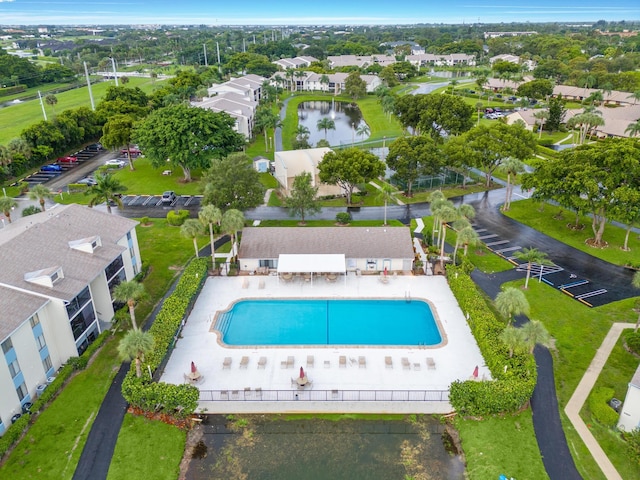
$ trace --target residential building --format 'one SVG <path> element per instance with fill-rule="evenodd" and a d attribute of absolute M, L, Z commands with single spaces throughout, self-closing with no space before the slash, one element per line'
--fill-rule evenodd
<path fill-rule="evenodd" d="M 243 229 L 241 242 L 238 254 L 238 260 L 241 270 L 250 272 L 266 269 L 277 269 L 280 255 L 344 255 L 343 271 L 359 271 L 365 273 L 394 272 L 410 272 L 413 266 L 414 254 L 410 230 L 406 227 L 308 227 L 298 228 L 276 227 L 248 227 Z M 310 269 L 308 273 L 318 273 Z"/>
<path fill-rule="evenodd" d="M 255 113 L 259 103 L 249 96 L 244 95 L 229 91 L 230 92 L 222 92 L 212 97 L 207 97 L 197 102 L 192 102 L 192 106 L 208 109 L 217 112 L 224 112 L 230 115 L 235 121 L 234 130 L 242 134 L 248 139 L 252 138 L 255 121 Z"/>
<path fill-rule="evenodd" d="M 315 57 L 307 56 L 301 56 L 293 58 L 284 58 L 271 62 L 281 67 L 281 68 L 285 70 L 290 69 L 296 69 L 309 67 L 313 62 L 319 61 Z"/>
<path fill-rule="evenodd" d="M 527 71 L 533 70 L 536 66 L 536 62 L 532 60 L 527 60 L 523 59 L 519 56 L 510 54 L 502 54 L 491 57 L 489 61 L 492 66 L 496 62 L 500 61 L 512 63 L 525 66 Z"/>
<path fill-rule="evenodd" d="M 476 66 L 476 59 L 475 55 L 470 55 L 462 53 L 452 54 L 437 54 L 424 53 L 420 54 L 414 54 L 406 56 L 406 61 L 419 68 L 426 66 Z"/>
<path fill-rule="evenodd" d="M 486 39 L 502 37 L 507 37 L 526 36 L 535 35 L 539 32 L 533 31 L 506 31 L 502 32 L 484 32 L 484 38 Z"/>
<path fill-rule="evenodd" d="M 113 321 L 116 305 L 111 295 L 112 289 L 122 281 L 133 279 L 141 267 L 140 254 L 135 230 L 136 222 L 117 215 L 106 214 L 90 208 L 73 204 L 59 207 L 34 215 L 18 219 L 0 229 L 0 342 L 4 359 L 0 363 L 0 435 L 11 423 L 11 419 L 27 402 L 32 402 L 42 387 L 69 358 L 81 354 L 103 329 Z"/>
<path fill-rule="evenodd" d="M 620 415 L 620 419 L 617 428 L 627 432 L 640 428 L 640 367 L 639 365 L 633 377 L 628 385 L 628 389 Z"/>
<path fill-rule="evenodd" d="M 378 54 L 373 55 L 362 55 L 364 56 L 353 55 L 328 56 L 327 59 L 331 68 L 333 69 L 343 67 L 354 66 L 365 69 L 374 64 L 378 64 L 384 67 L 396 63 L 396 59 L 394 55 Z"/>
<path fill-rule="evenodd" d="M 249 74 L 239 78 L 233 78 L 230 80 L 221 84 L 215 84 L 208 89 L 209 96 L 225 92 L 232 92 L 243 96 L 256 102 L 260 101 L 262 93 L 261 89 L 263 84 L 266 80 L 265 78 L 254 74 Z"/>
<path fill-rule="evenodd" d="M 614 90 L 610 91 L 604 91 L 600 89 L 587 88 L 567 85 L 556 85 L 553 90 L 553 96 L 556 97 L 561 94 L 564 99 L 571 100 L 582 101 L 586 99 L 594 93 L 598 91 L 602 93 L 604 102 L 607 104 L 623 105 L 635 105 L 638 101 L 633 98 L 632 94 L 628 92 Z"/>
<path fill-rule="evenodd" d="M 393 42 L 384 42 L 379 45 L 382 47 L 386 47 L 390 50 L 387 51 L 388 54 L 392 54 L 395 48 L 407 45 L 410 47 L 410 54 L 413 55 L 421 54 L 425 53 L 424 48 L 415 42 L 411 41 L 395 41 Z"/>
<path fill-rule="evenodd" d="M 323 91 L 338 94 L 345 90 L 345 82 L 349 74 L 340 72 L 328 74 L 322 74 L 306 71 L 299 71 L 299 75 L 294 77 L 293 81 L 296 83 L 296 91 Z M 374 75 L 363 74 L 359 76 L 366 84 L 366 93 L 373 93 L 378 86 L 383 83 L 378 76 Z M 288 81 L 282 77 L 283 73 L 276 73 L 270 80 L 274 84 Z M 326 82 L 321 81 L 326 77 Z"/>

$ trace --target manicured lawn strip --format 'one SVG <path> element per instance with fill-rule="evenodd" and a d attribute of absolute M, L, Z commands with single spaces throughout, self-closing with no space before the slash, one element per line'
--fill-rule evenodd
<path fill-rule="evenodd" d="M 0 125 L 4 125 L 0 132 L 0 144 L 5 145 L 13 138 L 18 138 L 23 129 L 44 119 L 39 101 L 36 99 L 0 109 Z M 60 113 L 65 110 L 85 106 L 90 108 L 90 101 L 87 86 L 57 94 L 58 102 L 55 107 L 55 112 Z M 144 91 L 148 93 L 152 92 L 156 86 L 149 78 L 143 78 L 131 77 L 127 87 L 139 87 Z M 92 93 L 96 106 L 105 95 L 108 87 L 114 86 L 114 82 L 103 82 L 92 85 Z M 45 104 L 48 119 L 52 120 L 55 116 L 53 109 Z M 156 85 L 162 83 L 156 81 Z"/>
<path fill-rule="evenodd" d="M 596 257 L 617 265 L 624 265 L 629 262 L 637 261 L 640 243 L 637 239 L 638 235 L 632 232 L 629 238 L 629 246 L 632 250 L 627 252 L 620 249 L 624 244 L 625 230 L 612 224 L 607 225 L 604 234 L 603 239 L 609 243 L 609 247 L 602 249 L 592 248 L 585 244 L 586 239 L 594 237 L 591 227 L 591 219 L 585 216 L 581 216 L 580 223 L 584 224 L 584 229 L 580 231 L 569 230 L 566 225 L 575 223 L 575 214 L 565 209 L 545 203 L 543 211 L 539 211 L 541 204 L 528 200 L 513 202 L 509 211 L 503 213 L 507 216 L 516 220 L 577 249 Z M 563 213 L 561 220 L 554 218 L 561 209 Z"/>
<path fill-rule="evenodd" d="M 120 364 L 116 349 L 120 336 L 116 336 L 105 344 L 89 367 L 80 373 L 61 391 L 59 395 L 40 415 L 0 469 L 0 478 L 31 479 L 71 479 L 91 428 L 105 395 L 108 390 Z"/>
<path fill-rule="evenodd" d="M 630 462 L 626 450 L 626 443 L 621 439 L 620 434 L 612 429 L 598 423 L 592 415 L 587 401 L 581 412 L 581 416 L 622 477 L 626 479 L 640 479 L 640 470 Z M 633 376 L 638 366 L 638 358 L 626 351 L 623 345 L 624 332 L 613 349 L 593 389 L 603 387 L 614 388 L 614 397 L 623 401 L 627 393 L 628 383 Z"/>
<path fill-rule="evenodd" d="M 183 182 L 183 172 L 180 168 L 169 167 L 172 171 L 172 175 L 162 175 L 164 168 L 157 168 L 152 167 L 150 160 L 146 158 L 139 158 L 134 161 L 135 170 L 131 171 L 127 165 L 123 168 L 116 171 L 114 176 L 128 188 L 126 194 L 155 195 L 159 195 L 168 190 L 173 190 L 179 195 L 198 195 L 202 194 L 202 186 L 200 181 L 194 181 L 187 183 Z M 193 180 L 199 180 L 202 175 L 202 169 L 195 169 L 191 171 Z"/>
<path fill-rule="evenodd" d="M 467 464 L 466 474 L 472 480 L 497 479 L 502 473 L 509 478 L 544 479 L 549 478 L 545 471 L 533 428 L 532 415 L 531 410 L 526 410 L 518 415 L 501 417 L 487 417 L 480 421 L 460 418 L 456 418 L 455 425 L 459 430 Z"/>
<path fill-rule="evenodd" d="M 365 184 L 365 190 L 366 194 L 356 193 L 352 196 L 352 206 L 384 206 L 384 202 L 378 199 L 379 189 L 369 184 Z M 334 207 L 347 206 L 346 197 L 339 197 L 334 199 L 322 200 L 320 202 L 322 207 Z"/>
<path fill-rule="evenodd" d="M 476 184 L 467 184 L 466 188 L 462 188 L 462 186 L 441 188 L 436 188 L 429 190 L 414 192 L 412 197 L 408 197 L 404 195 L 398 195 L 397 198 L 406 204 L 410 204 L 428 202 L 431 193 L 435 190 L 442 190 L 442 192 L 446 198 L 451 198 L 485 191 L 486 187 L 481 183 Z"/>
<path fill-rule="evenodd" d="M 161 480 L 173 480 L 179 477 L 179 467 L 186 441 L 186 432 L 172 425 L 138 416 L 127 414 L 121 428 L 107 477 L 108 480 L 150 479 Z"/>
<path fill-rule="evenodd" d="M 312 227 L 333 227 L 337 226 L 350 227 L 383 227 L 383 220 L 363 220 L 353 221 L 346 225 L 338 225 L 335 220 L 307 220 L 304 225 L 300 225 L 300 219 L 293 219 L 291 220 L 263 220 L 260 224 L 260 226 L 269 227 L 297 227 L 301 226 Z M 388 218 L 387 226 L 396 227 L 406 226 L 398 220 L 389 220 Z"/>

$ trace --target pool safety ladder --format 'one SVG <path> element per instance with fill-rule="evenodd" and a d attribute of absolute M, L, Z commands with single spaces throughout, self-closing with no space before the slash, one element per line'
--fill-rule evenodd
<path fill-rule="evenodd" d="M 405 292 L 405 300 L 407 303 L 411 303 L 411 294 L 409 290 L 408 290 L 406 291 Z"/>

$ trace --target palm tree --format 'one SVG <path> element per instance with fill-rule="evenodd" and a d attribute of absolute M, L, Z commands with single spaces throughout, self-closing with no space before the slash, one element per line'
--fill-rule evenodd
<path fill-rule="evenodd" d="M 45 212 L 45 200 L 47 199 L 52 200 L 54 197 L 54 193 L 48 188 L 42 184 L 36 184 L 30 188 L 28 195 L 31 200 L 38 200 L 40 204 L 41 211 Z"/>
<path fill-rule="evenodd" d="M 378 195 L 377 195 L 376 199 L 384 202 L 384 221 L 383 225 L 387 226 L 387 206 L 389 202 L 394 200 L 394 196 L 395 190 L 393 186 L 385 182 L 380 186 Z"/>
<path fill-rule="evenodd" d="M 454 262 L 455 264 L 457 250 L 460 245 L 464 246 L 464 250 L 463 252 L 464 256 L 467 256 L 468 250 L 468 245 L 476 245 L 479 240 L 479 236 L 477 232 L 476 232 L 470 224 L 461 229 L 457 232 L 456 243 L 454 254 Z"/>
<path fill-rule="evenodd" d="M 232 253 L 235 254 L 236 250 L 236 236 L 237 232 L 241 230 L 244 226 L 245 218 L 242 212 L 236 209 L 230 209 L 225 212 L 222 217 L 221 224 L 221 228 L 224 233 L 230 233 L 232 240 Z"/>
<path fill-rule="evenodd" d="M 145 355 L 153 349 L 154 339 L 151 333 L 135 329 L 127 332 L 118 345 L 118 352 L 122 360 L 126 361 L 135 360 L 136 375 L 139 379 L 142 374 L 141 364 L 144 360 Z"/>
<path fill-rule="evenodd" d="M 480 118 L 480 114 L 483 107 L 483 104 L 480 100 L 479 102 L 476 102 L 475 106 L 477 110 L 477 125 L 479 125 Z"/>
<path fill-rule="evenodd" d="M 507 318 L 508 324 L 511 323 L 514 315 L 527 314 L 529 310 L 529 304 L 523 292 L 515 287 L 509 287 L 497 294 L 495 301 L 495 306 L 500 314 Z"/>
<path fill-rule="evenodd" d="M 534 264 L 541 265 L 552 265 L 552 262 L 548 260 L 546 253 L 532 247 L 533 248 L 524 248 L 516 253 L 515 252 L 515 257 L 519 260 L 527 262 L 527 272 L 524 289 L 527 289 L 533 263 Z"/>
<path fill-rule="evenodd" d="M 444 258 L 445 250 L 444 252 L 446 237 L 446 227 L 447 223 L 452 222 L 460 218 L 459 213 L 450 201 L 440 203 L 436 208 L 435 212 L 432 205 L 432 211 L 438 216 L 440 223 L 440 237 L 441 241 L 440 248 L 440 264 L 441 268 L 444 268 Z"/>
<path fill-rule="evenodd" d="M 450 80 L 449 84 L 451 88 L 451 94 L 454 95 L 455 95 L 455 86 L 459 83 L 457 79 L 453 78 L 455 79 Z"/>
<path fill-rule="evenodd" d="M 45 102 L 52 107 L 53 113 L 55 117 L 55 106 L 58 102 L 58 100 L 56 96 L 52 94 L 50 94 L 45 97 Z"/>
<path fill-rule="evenodd" d="M 222 218 L 222 214 L 221 210 L 213 205 L 207 205 L 202 207 L 198 214 L 199 218 L 203 225 L 208 225 L 210 235 L 210 239 L 212 262 L 212 266 L 215 270 L 216 263 L 215 262 L 215 251 L 214 236 L 213 225 L 215 224 L 219 226 Z"/>
<path fill-rule="evenodd" d="M 599 115 L 597 110 L 595 111 L 586 111 L 573 117 L 566 122 L 567 128 L 574 128 L 578 127 L 579 133 L 579 143 L 583 144 L 588 133 L 594 128 L 598 126 L 603 126 L 605 123 L 604 119 Z"/>
<path fill-rule="evenodd" d="M 434 190 L 429 196 L 428 200 L 430 203 L 430 209 L 433 216 L 432 239 L 432 244 L 435 244 L 437 228 L 438 224 L 437 209 L 441 203 L 447 201 L 443 193 L 439 190 Z"/>
<path fill-rule="evenodd" d="M 3 196 L 5 197 L 0 197 L 0 211 L 2 211 L 10 224 L 11 222 L 11 210 L 18 206 L 17 201 L 12 197 Z"/>
<path fill-rule="evenodd" d="M 365 137 L 370 135 L 370 130 L 369 126 L 365 123 L 363 123 L 357 128 L 356 132 L 358 136 L 360 136 Z"/>
<path fill-rule="evenodd" d="M 513 357 L 514 352 L 523 349 L 526 345 L 525 338 L 523 334 L 523 330 L 509 325 L 500 333 L 500 340 L 508 346 L 509 352 L 509 358 Z"/>
<path fill-rule="evenodd" d="M 103 202 L 106 202 L 108 213 L 112 214 L 111 205 L 111 201 L 117 204 L 119 208 L 123 207 L 121 199 L 121 193 L 125 192 L 127 188 L 110 174 L 106 173 L 107 174 L 98 174 L 95 176 L 96 184 L 88 189 L 85 194 L 88 195 L 92 195 L 88 205 L 92 207 Z"/>
<path fill-rule="evenodd" d="M 112 294 L 114 300 L 125 303 L 128 305 L 132 326 L 134 330 L 138 329 L 135 316 L 135 308 L 136 302 L 145 296 L 145 290 L 144 285 L 136 281 L 132 280 L 133 281 L 126 281 L 122 282 L 115 287 Z"/>
<path fill-rule="evenodd" d="M 529 348 L 529 351 L 532 355 L 537 343 L 546 347 L 550 346 L 551 336 L 543 324 L 539 321 L 531 320 L 521 328 L 526 343 Z"/>
<path fill-rule="evenodd" d="M 180 234 L 187 238 L 191 238 L 193 241 L 195 252 L 196 257 L 199 257 L 198 251 L 197 236 L 204 234 L 204 228 L 203 224 L 199 221 L 195 219 L 187 219 L 182 225 L 180 229 Z"/>
<path fill-rule="evenodd" d="M 535 112 L 534 111 L 533 115 L 539 122 L 539 138 L 540 140 L 544 124 L 549 117 L 549 112 L 546 110 L 539 110 Z"/>
<path fill-rule="evenodd" d="M 639 101 L 640 99 L 640 90 L 636 90 L 626 98 L 633 98 L 633 105 L 635 105 L 638 99 Z"/>
<path fill-rule="evenodd" d="M 328 90 L 328 86 L 330 82 L 328 75 L 324 74 L 320 77 L 319 81 L 321 85 L 326 85 L 327 87 L 327 92 Z"/>
<path fill-rule="evenodd" d="M 632 279 L 632 284 L 635 288 L 639 288 L 640 290 L 640 271 L 636 271 Z M 639 299 L 636 303 L 636 311 L 638 311 L 639 315 L 635 326 L 634 331 L 637 331 L 640 325 L 640 301 Z"/>
<path fill-rule="evenodd" d="M 327 136 L 327 132 L 329 129 L 334 130 L 335 130 L 336 126 L 335 127 L 335 122 L 331 119 L 327 117 L 324 117 L 317 121 L 317 129 L 320 130 L 324 130 L 325 134 L 325 140 Z"/>
<path fill-rule="evenodd" d="M 296 139 L 307 137 L 310 133 L 309 129 L 306 126 L 299 124 L 296 129 L 296 131 L 295 129 Z"/>
<path fill-rule="evenodd" d="M 634 122 L 629 124 L 625 130 L 625 134 L 626 132 L 630 137 L 634 137 L 640 135 L 640 119 L 639 119 Z"/>
<path fill-rule="evenodd" d="M 505 201 L 503 207 L 503 211 L 507 211 L 510 209 L 510 205 L 513 191 L 512 175 L 514 180 L 518 173 L 523 173 L 525 170 L 525 166 L 523 162 L 516 158 L 508 157 L 501 163 L 500 168 L 507 173 L 507 183 L 505 195 Z"/>

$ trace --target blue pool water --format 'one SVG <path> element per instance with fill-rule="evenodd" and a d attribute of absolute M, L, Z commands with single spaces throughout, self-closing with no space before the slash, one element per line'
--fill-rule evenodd
<path fill-rule="evenodd" d="M 402 300 L 297 300 L 280 299 L 276 300 L 245 300 L 237 302 L 230 310 L 218 315 L 215 328 L 221 332 L 223 342 L 229 345 L 437 345 L 442 339 L 428 302 L 413 300 L 409 302 Z"/>

